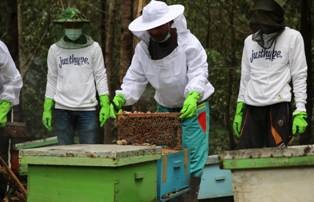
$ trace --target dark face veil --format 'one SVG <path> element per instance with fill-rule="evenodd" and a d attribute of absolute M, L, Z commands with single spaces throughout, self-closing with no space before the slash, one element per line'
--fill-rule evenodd
<path fill-rule="evenodd" d="M 278 3 L 273 0 L 256 0 L 251 14 L 250 21 L 250 26 L 253 32 L 254 32 L 253 36 L 253 40 L 257 42 L 259 45 L 265 49 L 272 47 L 277 38 L 282 32 L 285 28 L 284 17 L 284 11 Z"/>

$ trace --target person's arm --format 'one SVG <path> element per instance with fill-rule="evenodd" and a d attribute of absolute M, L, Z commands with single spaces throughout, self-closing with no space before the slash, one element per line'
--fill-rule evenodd
<path fill-rule="evenodd" d="M 109 118 L 110 114 L 110 108 L 109 93 L 107 79 L 106 69 L 104 63 L 103 54 L 101 48 L 97 42 L 96 44 L 93 56 L 92 55 L 93 60 L 93 64 L 92 65 L 93 69 L 93 73 L 95 81 L 96 87 L 99 97 L 99 103 L 100 107 L 99 114 L 99 119 L 100 127 L 103 127 L 106 122 Z"/>
<path fill-rule="evenodd" d="M 42 123 L 47 130 L 51 131 L 52 129 L 52 110 L 54 106 L 54 98 L 56 91 L 58 73 L 58 69 L 56 61 L 56 57 L 54 55 L 53 47 L 52 45 L 49 49 L 47 59 L 47 64 L 48 68 L 47 79 L 46 90 L 44 102 L 43 106 Z"/>
<path fill-rule="evenodd" d="M 294 97 L 296 105 L 296 111 L 303 112 L 307 111 L 306 110 L 305 106 L 307 97 L 306 88 L 307 90 L 307 82 L 306 84 L 307 76 L 307 64 L 305 54 L 303 38 L 299 32 L 294 41 L 293 39 L 290 48 L 290 56 L 289 60 L 290 64 L 290 69 L 292 80 Z"/>
<path fill-rule="evenodd" d="M 289 60 L 290 64 L 290 69 L 292 80 L 294 97 L 296 105 L 296 109 L 293 113 L 292 133 L 295 135 L 304 133 L 308 125 L 307 120 L 307 115 L 305 106 L 307 97 L 306 91 L 307 87 L 307 82 L 306 84 L 307 76 L 307 66 L 305 54 L 303 38 L 299 32 L 294 40 L 290 40 L 292 41 L 290 48 L 290 56 Z"/>
<path fill-rule="evenodd" d="M 191 37 L 188 44 L 187 42 L 185 49 L 187 64 L 187 72 L 188 82 L 185 88 L 185 92 L 184 93 L 185 97 L 186 97 L 192 93 L 190 92 L 197 92 L 200 96 L 201 99 L 206 89 L 206 85 L 208 82 L 208 69 L 207 56 L 206 52 L 199 41 L 197 40 L 195 36 L 191 36 Z"/>
<path fill-rule="evenodd" d="M 244 96 L 246 91 L 247 83 L 249 80 L 250 79 L 249 62 L 246 49 L 246 43 L 244 43 L 243 54 L 242 52 L 241 72 L 240 86 L 236 108 L 233 123 L 233 127 L 234 133 L 237 138 L 239 138 L 241 134 L 242 123 L 244 112 L 245 107 L 244 100 Z"/>
<path fill-rule="evenodd" d="M 241 70 L 240 87 L 239 86 L 238 102 L 244 102 L 244 98 L 247 86 L 247 84 L 250 79 L 250 71 L 249 67 L 250 63 L 249 64 L 248 56 L 246 48 L 246 43 L 244 43 L 243 54 L 242 52 Z"/>
<path fill-rule="evenodd" d="M 6 101 L 10 103 L 11 105 L 15 105 L 19 104 L 19 99 L 20 91 L 23 85 L 22 79 L 20 74 L 16 67 L 14 62 L 9 52 L 0 47 L 0 80 L 2 87 L 2 88 L 0 96 L 0 101 Z"/>
<path fill-rule="evenodd" d="M 116 90 L 116 95 L 121 95 L 123 96 L 125 100 L 125 104 L 123 105 L 132 105 L 138 101 L 143 93 L 145 89 L 148 82 L 143 70 L 143 66 L 141 59 L 142 57 L 146 57 L 141 49 L 140 44 L 138 44 L 135 50 L 134 56 L 133 56 L 131 64 L 124 78 L 123 77 L 123 82 L 121 86 L 121 90 Z"/>
<path fill-rule="evenodd" d="M 20 91 L 23 85 L 21 76 L 17 69 L 16 68 L 15 64 L 7 48 L 4 43 L 1 42 L 0 47 L 0 91 L 0 124 L 0 128 L 6 126 L 7 120 L 7 115 L 13 105 L 17 105 L 19 102 L 19 97 Z"/>
<path fill-rule="evenodd" d="M 48 51 L 47 62 L 48 71 L 47 74 L 47 80 L 45 97 L 53 100 L 56 92 L 57 82 L 58 73 L 58 69 L 56 61 L 56 57 L 54 54 L 53 46 L 51 46 Z"/>
<path fill-rule="evenodd" d="M 93 72 L 95 80 L 97 91 L 100 96 L 105 95 L 109 95 L 108 85 L 107 80 L 107 76 L 106 69 L 104 63 L 103 54 L 101 48 L 97 43 L 93 57 Z"/>

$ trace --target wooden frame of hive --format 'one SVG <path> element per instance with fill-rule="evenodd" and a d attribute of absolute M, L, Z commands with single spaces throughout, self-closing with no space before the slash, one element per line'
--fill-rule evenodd
<path fill-rule="evenodd" d="M 117 121 L 118 135 L 117 134 L 118 140 L 123 140 L 127 144 L 140 145 L 144 145 L 148 144 L 161 146 L 172 149 L 181 149 L 181 124 L 179 118 L 179 113 L 160 112 L 152 113 L 132 113 L 124 112 L 118 115 Z"/>

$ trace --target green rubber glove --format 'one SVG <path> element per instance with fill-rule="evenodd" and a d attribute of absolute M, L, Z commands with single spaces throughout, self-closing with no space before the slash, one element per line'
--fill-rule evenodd
<path fill-rule="evenodd" d="M 186 98 L 184 102 L 183 107 L 180 112 L 180 114 L 181 114 L 179 118 L 181 119 L 185 119 L 193 117 L 196 113 L 197 109 L 197 102 L 200 98 L 201 97 L 200 93 L 196 92 L 190 92 Z"/>
<path fill-rule="evenodd" d="M 109 113 L 109 117 L 115 119 L 116 119 L 116 113 L 114 107 L 114 105 L 112 104 L 110 104 L 109 111 L 110 109 Z"/>
<path fill-rule="evenodd" d="M 242 101 L 238 102 L 237 103 L 236 110 L 234 119 L 233 124 L 233 129 L 236 137 L 239 138 L 240 136 L 242 122 L 243 118 L 244 110 L 245 105 L 244 102 L 240 102 Z"/>
<path fill-rule="evenodd" d="M 116 118 L 116 114 L 120 112 L 126 101 L 124 95 L 120 94 L 117 94 L 113 99 L 112 103 L 110 107 L 110 117 L 115 118 Z"/>
<path fill-rule="evenodd" d="M 109 119 L 110 115 L 110 105 L 109 96 L 107 95 L 103 95 L 99 96 L 100 103 L 101 109 L 100 107 L 99 117 L 100 127 L 103 127 L 107 120 Z"/>
<path fill-rule="evenodd" d="M 53 99 L 46 97 L 44 103 L 44 109 L 42 117 L 42 123 L 48 131 L 51 131 L 52 129 L 52 111 L 54 104 L 54 103 Z"/>
<path fill-rule="evenodd" d="M 292 132 L 294 136 L 298 134 L 300 134 L 304 133 L 308 125 L 307 120 L 306 122 L 307 117 L 307 113 L 305 112 L 303 112 L 297 111 L 293 113 L 293 117 Z"/>
<path fill-rule="evenodd" d="M 10 102 L 6 100 L 1 100 L 0 103 L 0 128 L 3 127 L 5 127 L 7 122 L 7 115 L 10 110 L 12 106 Z"/>

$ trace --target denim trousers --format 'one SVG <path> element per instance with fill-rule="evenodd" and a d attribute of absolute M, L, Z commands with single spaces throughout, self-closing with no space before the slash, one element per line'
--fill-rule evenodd
<path fill-rule="evenodd" d="M 74 111 L 58 109 L 55 109 L 53 115 L 53 130 L 58 139 L 58 144 L 63 145 L 74 144 L 74 137 L 76 133 L 79 138 L 79 144 L 97 144 L 99 139 L 98 136 L 98 118 L 96 110 L 90 111 Z"/>

